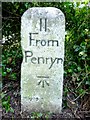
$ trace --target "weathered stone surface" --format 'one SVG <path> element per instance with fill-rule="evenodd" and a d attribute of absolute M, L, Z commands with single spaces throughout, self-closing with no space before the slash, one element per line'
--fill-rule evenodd
<path fill-rule="evenodd" d="M 51 7 L 35 7 L 27 10 L 23 15 L 21 19 L 21 43 L 23 55 L 23 60 L 21 68 L 21 107 L 22 111 L 27 110 L 28 112 L 32 112 L 36 111 L 41 112 L 45 112 L 47 111 L 55 113 L 60 113 L 62 108 L 62 101 L 63 81 L 63 72 L 64 52 L 64 47 L 65 27 L 65 20 L 64 15 L 59 9 Z"/>

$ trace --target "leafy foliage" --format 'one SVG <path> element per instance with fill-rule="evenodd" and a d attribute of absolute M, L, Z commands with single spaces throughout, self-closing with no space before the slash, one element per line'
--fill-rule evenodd
<path fill-rule="evenodd" d="M 12 107 L 10 105 L 10 96 L 6 97 L 7 95 L 3 93 L 1 94 L 2 102 L 2 107 L 5 108 L 6 112 L 10 112 L 9 111 L 14 113 L 14 111 Z"/>

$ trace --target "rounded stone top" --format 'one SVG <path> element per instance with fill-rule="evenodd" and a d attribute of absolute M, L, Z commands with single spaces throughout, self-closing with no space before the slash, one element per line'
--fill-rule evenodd
<path fill-rule="evenodd" d="M 22 14 L 22 19 L 24 17 L 25 18 L 29 18 L 27 19 L 34 18 L 49 18 L 47 19 L 53 18 L 57 18 L 61 17 L 59 18 L 63 17 L 61 18 L 65 19 L 63 12 L 59 9 L 54 7 L 33 7 L 31 8 L 30 8 L 24 12 L 23 16 Z"/>

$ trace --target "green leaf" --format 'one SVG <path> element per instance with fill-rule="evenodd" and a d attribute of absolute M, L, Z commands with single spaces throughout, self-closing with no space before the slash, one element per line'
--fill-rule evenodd
<path fill-rule="evenodd" d="M 6 72 L 2 72 L 2 75 L 3 77 L 6 76 L 7 73 Z"/>
<path fill-rule="evenodd" d="M 8 73 L 11 72 L 12 69 L 11 68 L 7 68 L 7 71 Z"/>
<path fill-rule="evenodd" d="M 86 85 L 90 85 L 90 80 L 87 80 L 86 83 Z"/>
<path fill-rule="evenodd" d="M 11 106 L 10 108 L 10 112 L 14 113 L 14 110 Z"/>
<path fill-rule="evenodd" d="M 8 101 L 3 101 L 2 104 L 4 106 L 6 106 L 8 103 Z"/>

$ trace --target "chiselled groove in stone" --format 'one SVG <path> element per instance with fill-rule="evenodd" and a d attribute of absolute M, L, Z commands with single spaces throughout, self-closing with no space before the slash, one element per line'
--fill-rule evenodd
<path fill-rule="evenodd" d="M 40 31 L 42 31 L 42 18 L 40 18 Z"/>
<path fill-rule="evenodd" d="M 49 85 L 49 83 L 45 80 L 40 80 L 37 85 L 41 85 L 43 89 L 45 87 L 45 83 L 48 87 Z"/>
<path fill-rule="evenodd" d="M 43 21 L 41 17 L 40 20 L 40 31 L 42 31 L 43 25 L 42 21 Z M 45 17 L 45 24 L 44 22 L 45 26 L 45 33 L 47 30 L 47 19 Z"/>
<path fill-rule="evenodd" d="M 30 37 L 29 35 L 30 40 L 29 43 L 30 41 L 29 45 L 31 45 L 31 40 L 34 40 L 32 38 L 32 34 L 39 34 L 37 33 L 29 33 Z"/>
<path fill-rule="evenodd" d="M 47 19 L 45 17 L 45 32 L 47 29 Z"/>
<path fill-rule="evenodd" d="M 42 18 L 40 18 L 40 31 L 42 31 Z"/>
<path fill-rule="evenodd" d="M 36 76 L 39 78 L 49 78 L 49 76 Z"/>
<path fill-rule="evenodd" d="M 49 87 L 49 84 L 46 80 L 45 82 Z"/>

